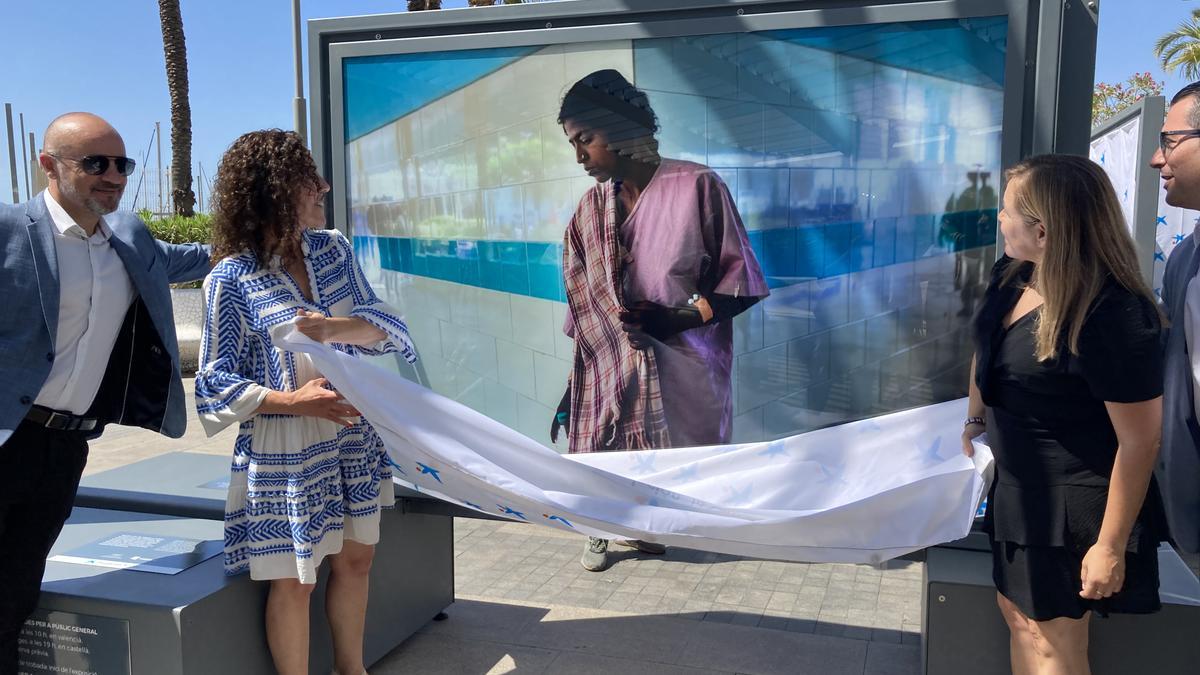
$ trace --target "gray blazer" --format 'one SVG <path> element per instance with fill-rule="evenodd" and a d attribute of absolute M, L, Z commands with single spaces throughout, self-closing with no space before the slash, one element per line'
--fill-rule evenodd
<path fill-rule="evenodd" d="M 1200 430 L 1195 413 L 1192 371 L 1186 345 L 1184 322 L 1184 310 L 1187 287 L 1200 268 L 1200 254 L 1193 236 L 1189 235 L 1171 253 L 1165 269 L 1161 294 L 1165 311 L 1170 324 L 1164 334 L 1164 399 L 1162 443 L 1156 472 L 1172 537 L 1179 548 L 1187 552 L 1200 552 Z"/>
<path fill-rule="evenodd" d="M 172 245 L 154 239 L 143 222 L 130 212 L 118 212 L 104 217 L 113 234 L 109 242 L 128 271 L 136 296 L 124 320 L 93 407 L 88 414 L 105 422 L 145 427 L 175 439 L 184 433 L 186 420 L 185 398 L 180 377 L 178 352 L 168 283 L 191 281 L 202 278 L 210 268 L 208 247 L 200 244 Z M 22 205 L 0 205 L 0 379 L 0 429 L 15 430 L 33 403 L 49 375 L 55 351 L 59 305 L 58 263 L 53 238 L 55 227 L 42 194 Z"/>

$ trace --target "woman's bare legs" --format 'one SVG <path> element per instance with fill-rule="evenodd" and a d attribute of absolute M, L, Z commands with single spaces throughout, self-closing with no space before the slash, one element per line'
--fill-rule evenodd
<path fill-rule="evenodd" d="M 374 553 L 374 546 L 346 540 L 340 553 L 329 558 L 331 567 L 326 594 L 326 612 L 333 638 L 335 667 L 340 675 L 359 675 L 365 672 L 363 660 L 363 646 L 370 571 Z"/>
<path fill-rule="evenodd" d="M 1010 656 L 1013 675 L 1091 675 L 1088 660 L 1088 629 L 1091 613 L 1085 614 L 1082 619 L 1060 618 L 1044 621 L 1036 621 L 1027 617 L 1018 607 L 998 592 L 997 599 L 1003 616 L 1010 629 Z"/>
<path fill-rule="evenodd" d="M 301 583 L 296 579 L 279 579 L 270 581 L 265 620 L 268 644 L 276 669 L 280 675 L 308 675 L 309 640 L 309 601 L 314 585 Z"/>

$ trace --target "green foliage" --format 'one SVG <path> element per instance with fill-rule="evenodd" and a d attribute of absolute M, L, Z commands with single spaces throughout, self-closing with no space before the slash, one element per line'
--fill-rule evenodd
<path fill-rule="evenodd" d="M 1164 83 L 1155 80 L 1149 72 L 1133 74 L 1124 82 L 1116 84 L 1096 83 L 1094 88 L 1092 106 L 1092 125 L 1094 126 L 1115 115 L 1145 97 L 1161 95 Z"/>
<path fill-rule="evenodd" d="M 175 215 L 163 217 L 146 217 L 151 214 L 139 212 L 139 215 L 147 225 L 155 238 L 173 244 L 197 242 L 202 243 L 210 243 L 212 238 L 212 217 L 207 214 L 197 214 L 191 217 Z"/>
<path fill-rule="evenodd" d="M 1177 71 L 1185 80 L 1194 81 L 1200 78 L 1200 9 L 1192 10 L 1190 19 L 1181 23 L 1175 30 L 1160 37 L 1154 46 L 1154 51 L 1160 60 L 1165 71 Z"/>

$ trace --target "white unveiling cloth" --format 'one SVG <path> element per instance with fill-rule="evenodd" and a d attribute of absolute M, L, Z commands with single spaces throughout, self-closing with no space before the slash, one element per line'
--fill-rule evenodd
<path fill-rule="evenodd" d="M 289 322 L 273 330 L 273 342 L 285 350 L 308 353 L 321 374 L 373 425 L 389 451 L 397 481 L 426 494 L 493 515 L 593 536 L 647 540 L 673 546 L 773 559 L 814 562 L 874 563 L 966 536 L 991 478 L 992 454 L 985 444 L 977 442 L 973 459 L 962 455 L 960 437 L 967 401 L 961 399 L 766 442 L 665 450 L 562 455 L 478 412 L 364 360 L 335 351 L 304 336 Z"/>

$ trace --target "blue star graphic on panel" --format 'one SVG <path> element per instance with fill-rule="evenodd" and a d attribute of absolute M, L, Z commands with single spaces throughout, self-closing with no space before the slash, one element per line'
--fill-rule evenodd
<path fill-rule="evenodd" d="M 467 500 L 463 500 L 463 504 L 480 511 L 485 510 L 479 505 L 474 503 Z"/>
<path fill-rule="evenodd" d="M 818 466 L 823 476 L 817 481 L 822 484 L 835 483 L 847 484 L 842 477 L 845 469 L 844 462 L 834 465 L 830 465 L 822 463 Z"/>
<path fill-rule="evenodd" d="M 782 440 L 778 440 L 769 444 L 766 449 L 757 453 L 761 456 L 772 458 L 778 456 L 788 457 L 789 455 L 786 449 L 785 444 Z"/>
<path fill-rule="evenodd" d="M 515 510 L 509 507 L 507 507 L 497 504 L 498 507 L 504 515 L 513 516 L 519 518 L 523 520 L 527 520 L 523 513 Z"/>
<path fill-rule="evenodd" d="M 556 515 L 552 515 L 542 514 L 544 518 L 546 518 L 551 521 L 555 521 L 560 522 L 573 529 L 575 527 L 566 519 Z"/>
<path fill-rule="evenodd" d="M 1167 225 L 1166 218 L 1165 216 L 1159 216 L 1158 215 L 1156 224 L 1162 226 L 1163 226 Z"/>
<path fill-rule="evenodd" d="M 633 455 L 634 463 L 632 470 L 636 473 L 653 473 L 655 470 L 654 463 L 656 459 L 656 452 L 641 452 Z"/>
<path fill-rule="evenodd" d="M 1102 165 L 1105 164 L 1106 155 L 1103 153 L 1102 153 L 1100 158 L 1100 162 Z"/>
<path fill-rule="evenodd" d="M 686 480 L 698 478 L 698 468 L 696 464 L 691 464 L 681 467 L 679 473 L 674 478 L 675 481 L 682 482 Z"/>
<path fill-rule="evenodd" d="M 1154 254 L 1154 260 L 1159 261 L 1165 261 L 1165 257 L 1162 251 L 1156 251 Z"/>
<path fill-rule="evenodd" d="M 728 500 L 730 504 L 736 505 L 743 504 L 750 499 L 752 492 L 753 484 L 749 484 L 740 490 L 731 486 L 727 486 L 730 495 Z"/>
<path fill-rule="evenodd" d="M 430 475 L 439 483 L 443 482 L 440 477 L 439 472 L 440 471 L 419 462 L 416 463 L 419 468 L 422 475 Z"/>
<path fill-rule="evenodd" d="M 1186 238 L 1185 235 L 1181 234 L 1176 234 L 1173 238 L 1175 243 L 1180 243 Z"/>

